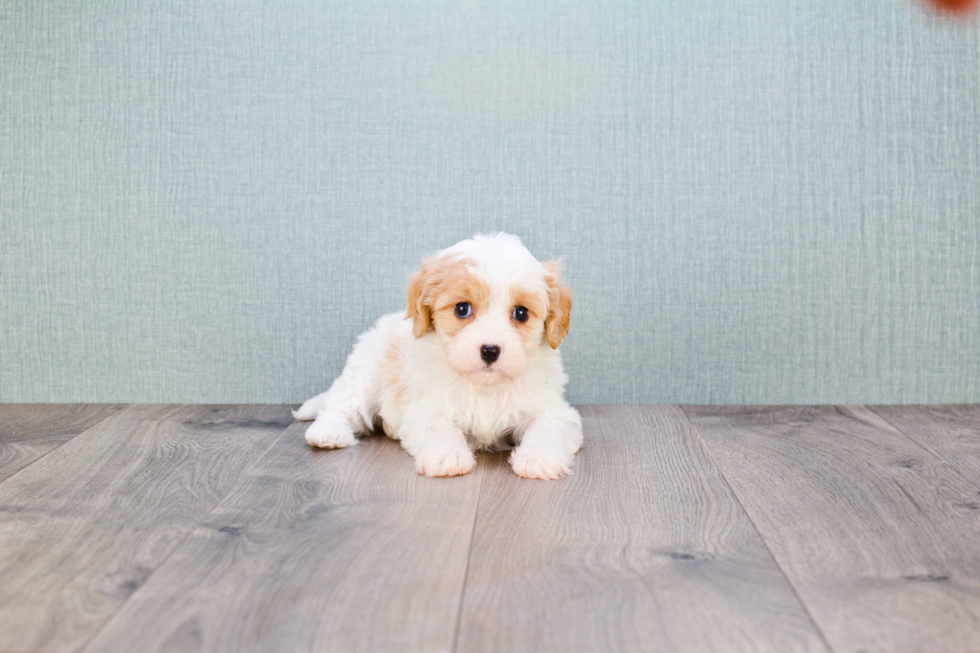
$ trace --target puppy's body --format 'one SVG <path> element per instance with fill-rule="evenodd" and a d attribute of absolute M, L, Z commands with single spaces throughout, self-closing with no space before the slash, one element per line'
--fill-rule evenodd
<path fill-rule="evenodd" d="M 385 315 L 359 339 L 342 372 L 328 391 L 305 402 L 296 414 L 297 419 L 315 419 L 305 437 L 314 446 L 333 448 L 356 445 L 356 435 L 367 433 L 379 425 L 415 458 L 417 471 L 428 476 L 451 476 L 470 472 L 476 464 L 472 449 L 517 447 L 510 460 L 516 473 L 533 478 L 556 478 L 567 472 L 582 441 L 580 415 L 564 401 L 563 390 L 566 380 L 557 346 L 567 332 L 571 305 L 570 293 L 561 283 L 557 265 L 537 262 L 514 236 L 498 235 L 473 238 L 446 250 L 426 262 L 410 283 L 408 316 L 398 313 Z"/>

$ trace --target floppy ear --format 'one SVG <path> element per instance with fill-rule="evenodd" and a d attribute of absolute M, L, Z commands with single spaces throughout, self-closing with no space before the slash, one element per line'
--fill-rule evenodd
<path fill-rule="evenodd" d="M 434 327 L 432 310 L 429 304 L 432 298 L 430 296 L 435 280 L 435 265 L 432 259 L 424 259 L 422 268 L 410 276 L 407 292 L 407 317 L 414 321 L 413 332 L 417 339 Z"/>
<path fill-rule="evenodd" d="M 545 333 L 548 343 L 553 349 L 557 349 L 569 332 L 571 311 L 573 302 L 573 293 L 562 281 L 560 259 L 543 263 L 546 271 L 545 277 L 548 287 L 548 313 L 545 323 Z"/>

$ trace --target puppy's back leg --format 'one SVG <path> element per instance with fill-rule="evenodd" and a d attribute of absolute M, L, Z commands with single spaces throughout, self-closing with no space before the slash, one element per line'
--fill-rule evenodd
<path fill-rule="evenodd" d="M 345 448 L 357 444 L 356 436 L 348 418 L 341 414 L 334 412 L 320 413 L 307 429 L 305 437 L 309 445 L 324 448 Z"/>
<path fill-rule="evenodd" d="M 348 359 L 341 376 L 336 379 L 328 391 L 309 400 L 295 413 L 298 419 L 315 419 L 306 432 L 306 440 L 310 445 L 325 448 L 344 448 L 358 443 L 355 436 L 371 432 L 375 420 L 380 379 L 380 366 L 388 333 L 386 321 L 383 317 L 375 327 L 362 335 Z"/>
<path fill-rule="evenodd" d="M 314 420 L 322 407 L 325 407 L 327 398 L 329 394 L 329 390 L 306 400 L 298 410 L 293 410 L 292 414 L 295 420 L 300 421 L 310 421 Z"/>
<path fill-rule="evenodd" d="M 343 374 L 334 383 L 329 390 L 306 401 L 297 411 L 293 411 L 294 418 L 299 421 L 314 421 L 306 430 L 306 438 L 309 445 L 326 448 L 343 448 L 357 444 L 351 420 L 346 416 L 349 411 L 345 409 L 344 402 L 335 400 L 331 402 L 331 394 L 337 386 L 341 386 L 338 390 L 349 384 L 350 379 L 343 381 Z"/>

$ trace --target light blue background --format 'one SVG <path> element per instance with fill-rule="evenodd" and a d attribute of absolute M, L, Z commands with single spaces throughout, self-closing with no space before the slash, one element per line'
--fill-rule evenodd
<path fill-rule="evenodd" d="M 484 229 L 517 232 L 540 258 L 562 255 L 577 299 L 565 355 L 571 401 L 600 403 L 695 402 L 974 402 L 980 400 L 980 54 L 979 25 L 937 18 L 909 0 L 590 2 L 25 2 L 7 0 L 0 13 L 0 401 L 296 402 L 328 387 L 356 336 L 384 312 L 402 308 L 404 280 L 423 255 Z"/>

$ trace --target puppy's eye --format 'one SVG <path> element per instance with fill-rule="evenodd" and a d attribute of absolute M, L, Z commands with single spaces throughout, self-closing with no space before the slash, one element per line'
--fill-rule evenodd
<path fill-rule="evenodd" d="M 515 320 L 522 323 L 526 322 L 529 318 L 529 313 L 527 308 L 522 306 L 516 306 L 513 311 L 512 316 Z"/>
<path fill-rule="evenodd" d="M 456 304 L 454 312 L 458 318 L 463 319 L 471 316 L 473 313 L 471 304 L 467 302 L 461 302 Z"/>

